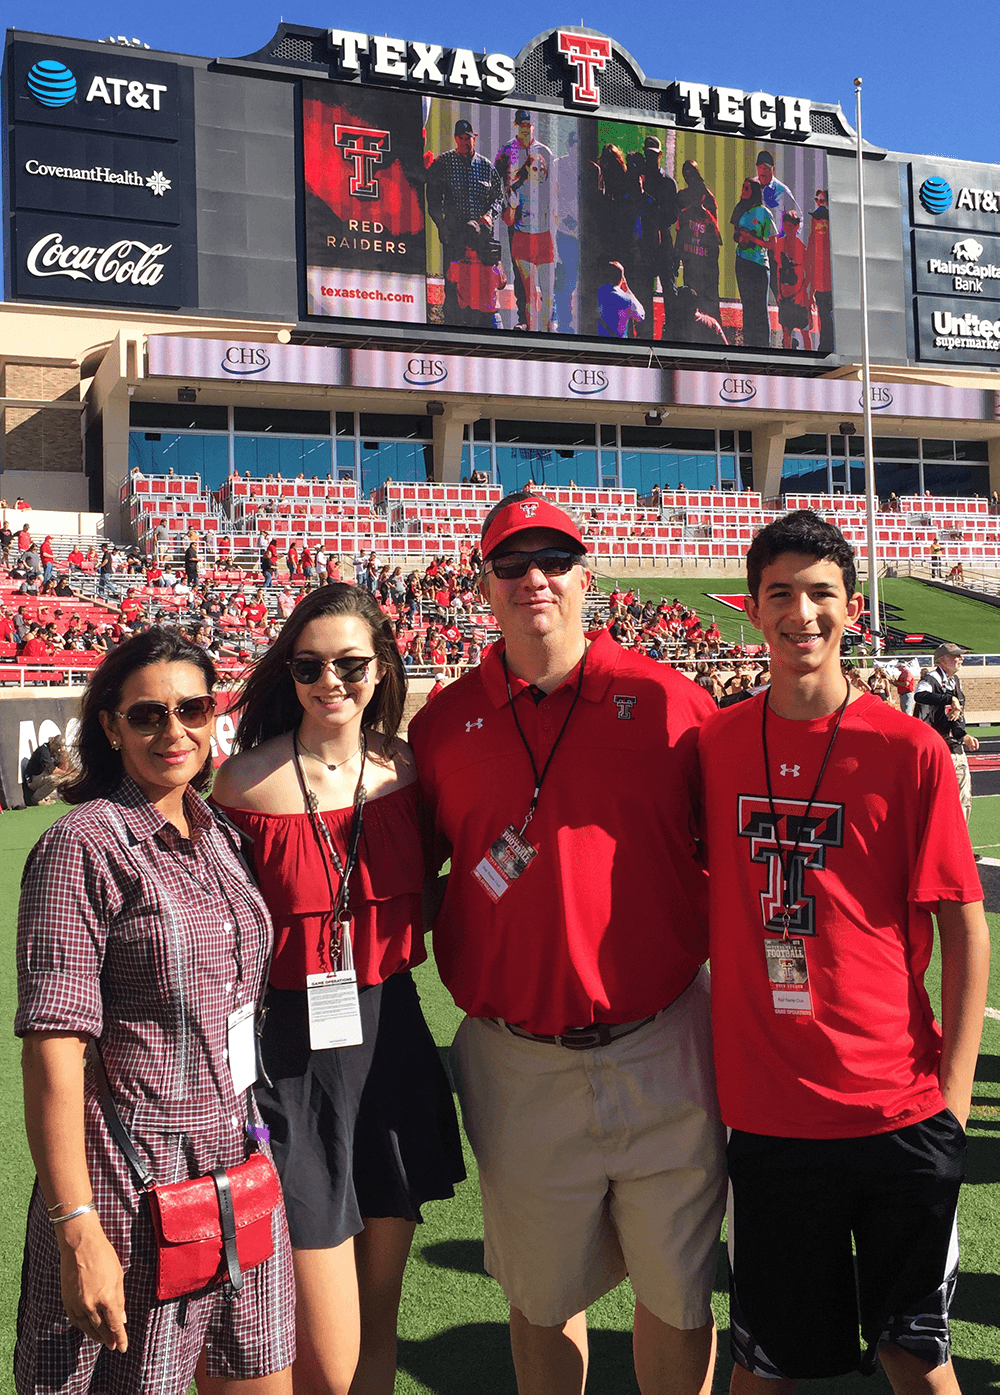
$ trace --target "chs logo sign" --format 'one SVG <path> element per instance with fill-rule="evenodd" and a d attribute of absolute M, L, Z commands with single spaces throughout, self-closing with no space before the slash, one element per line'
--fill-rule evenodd
<path fill-rule="evenodd" d="M 271 360 L 263 348 L 244 345 L 235 345 L 227 348 L 220 365 L 225 373 L 237 376 L 249 376 L 263 372 L 270 367 Z"/>

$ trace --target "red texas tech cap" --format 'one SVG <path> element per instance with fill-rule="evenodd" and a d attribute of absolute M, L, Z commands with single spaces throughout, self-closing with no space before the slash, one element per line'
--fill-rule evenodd
<path fill-rule="evenodd" d="M 498 546 L 517 533 L 533 529 L 550 529 L 564 534 L 581 553 L 586 553 L 586 547 L 578 527 L 569 514 L 557 506 L 540 497 L 526 497 L 498 506 L 482 538 L 482 550 L 484 559 L 488 559 Z"/>

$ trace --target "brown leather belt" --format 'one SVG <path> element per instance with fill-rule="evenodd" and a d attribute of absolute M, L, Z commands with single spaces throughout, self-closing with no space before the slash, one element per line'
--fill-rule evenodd
<path fill-rule="evenodd" d="M 640 1020 L 619 1024 L 594 1023 L 587 1027 L 572 1029 L 557 1035 L 544 1035 L 534 1034 L 516 1025 L 497 1019 L 497 1021 L 515 1036 L 536 1042 L 560 1046 L 574 1050 L 586 1050 L 608 1045 L 613 1041 L 630 1035 L 653 1021 L 659 1013 L 655 1013 Z"/>

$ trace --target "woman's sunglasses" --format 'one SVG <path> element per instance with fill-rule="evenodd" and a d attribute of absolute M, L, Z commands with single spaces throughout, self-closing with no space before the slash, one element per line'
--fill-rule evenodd
<path fill-rule="evenodd" d="M 125 720 L 132 730 L 142 735 L 155 735 L 165 730 L 171 715 L 176 715 L 185 729 L 194 730 L 206 727 L 215 711 L 217 701 L 211 694 L 185 700 L 175 707 L 169 709 L 165 703 L 153 701 L 142 701 L 132 704 L 125 713 L 116 711 L 114 715 Z"/>
<path fill-rule="evenodd" d="M 488 564 L 489 570 L 500 580 L 518 579 L 524 576 L 530 567 L 536 566 L 547 576 L 566 575 L 581 559 L 581 553 L 549 548 L 534 552 L 513 551 L 494 558 Z"/>
<path fill-rule="evenodd" d="M 287 665 L 295 682 L 304 686 L 316 684 L 327 667 L 332 667 L 337 677 L 343 682 L 359 684 L 366 682 L 368 665 L 375 661 L 375 656 L 350 656 L 341 659 L 325 660 L 309 657 L 297 657 L 288 661 Z"/>

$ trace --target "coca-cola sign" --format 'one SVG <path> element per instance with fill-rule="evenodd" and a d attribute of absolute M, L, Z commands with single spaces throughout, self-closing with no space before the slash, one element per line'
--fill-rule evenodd
<path fill-rule="evenodd" d="M 39 239 L 27 254 L 26 265 L 29 274 L 36 277 L 52 277 L 63 276 L 76 280 L 93 280 L 99 282 L 113 282 L 118 285 L 151 286 L 159 284 L 163 276 L 164 266 L 161 260 L 172 248 L 159 242 L 149 244 L 133 239 L 123 238 L 104 247 L 65 245 L 59 232 L 51 232 Z"/>
<path fill-rule="evenodd" d="M 33 297 L 173 306 L 196 303 L 193 288 L 185 285 L 185 274 L 192 260 L 182 229 L 101 219 L 75 219 L 18 214 L 15 224 L 18 294 Z"/>

